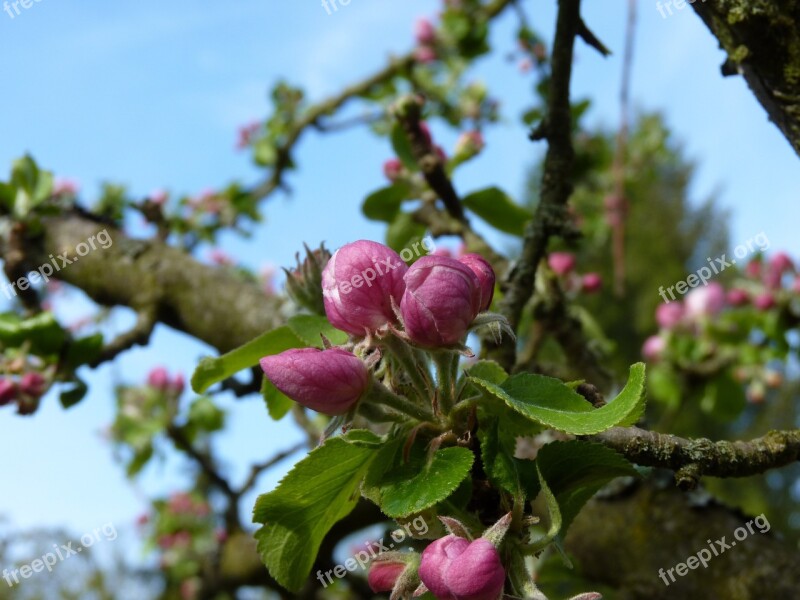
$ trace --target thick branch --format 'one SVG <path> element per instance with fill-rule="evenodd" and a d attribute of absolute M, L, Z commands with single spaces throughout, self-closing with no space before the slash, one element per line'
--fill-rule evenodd
<path fill-rule="evenodd" d="M 265 296 L 258 285 L 243 280 L 227 270 L 202 264 L 186 253 L 156 241 L 135 240 L 110 227 L 105 227 L 114 242 L 107 248 L 98 248 L 56 272 L 53 276 L 82 290 L 92 299 L 102 305 L 131 307 L 138 312 L 154 310 L 159 321 L 186 333 L 224 352 L 240 346 L 279 323 L 280 298 Z M 43 220 L 43 235 L 28 242 L 25 252 L 28 269 L 50 262 L 50 257 L 67 252 L 73 259 L 77 254 L 74 247 L 105 228 L 101 225 L 77 215 L 67 215 Z M 144 333 L 144 328 L 133 333 Z"/>
<path fill-rule="evenodd" d="M 749 441 L 711 441 L 703 438 L 691 440 L 668 434 L 662 434 L 633 427 L 629 428 L 613 428 L 597 435 L 593 439 L 611 447 L 634 463 L 644 466 L 664 468 L 675 471 L 678 484 L 685 488 L 693 488 L 701 476 L 724 477 L 745 477 L 763 473 L 768 470 L 785 466 L 800 460 L 800 430 L 772 431 L 762 437 Z"/>
<path fill-rule="evenodd" d="M 734 68 L 744 77 L 755 96 L 765 109 L 770 119 L 778 127 L 797 153 L 800 154 L 800 4 L 795 0 L 709 0 L 702 2 L 696 2 L 691 5 L 718 40 L 728 55 L 727 69 Z"/>

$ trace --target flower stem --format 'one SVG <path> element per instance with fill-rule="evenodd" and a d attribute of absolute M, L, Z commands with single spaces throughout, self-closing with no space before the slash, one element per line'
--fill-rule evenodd
<path fill-rule="evenodd" d="M 415 390 L 426 403 L 432 401 L 432 383 L 426 369 L 421 365 L 412 348 L 401 339 L 397 337 L 390 335 L 382 341 L 400 365 L 407 373 Z"/>
<path fill-rule="evenodd" d="M 377 404 L 382 404 L 399 412 L 412 417 L 422 422 L 430 421 L 434 421 L 434 415 L 429 411 L 392 392 L 381 383 L 374 380 L 366 399 Z"/>
<path fill-rule="evenodd" d="M 434 353 L 437 370 L 437 378 L 439 394 L 439 402 L 442 413 L 446 415 L 450 413 L 454 405 L 456 377 L 459 357 L 457 353 L 443 351 Z"/>

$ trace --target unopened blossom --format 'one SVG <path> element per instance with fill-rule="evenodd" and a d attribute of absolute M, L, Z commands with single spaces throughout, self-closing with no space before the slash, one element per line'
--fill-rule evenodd
<path fill-rule="evenodd" d="M 562 276 L 569 274 L 575 268 L 576 262 L 575 257 L 573 254 L 565 252 L 552 252 L 548 258 L 548 264 L 550 267 L 557 275 Z"/>
<path fill-rule="evenodd" d="M 0 381 L 0 406 L 6 405 L 15 400 L 17 395 L 17 386 L 13 380 L 9 378 L 2 378 Z"/>
<path fill-rule="evenodd" d="M 663 353 L 666 347 L 666 343 L 663 337 L 657 336 L 650 336 L 645 342 L 642 349 L 642 354 L 648 361 L 657 361 Z"/>
<path fill-rule="evenodd" d="M 43 395 L 46 390 L 46 380 L 39 372 L 27 372 L 21 378 L 19 384 L 19 389 L 23 394 L 34 397 L 39 397 Z"/>
<path fill-rule="evenodd" d="M 472 542 L 453 535 L 448 535 L 433 542 L 423 551 L 419 571 L 420 579 L 437 600 L 498 600 L 503 592 L 505 580 L 505 572 L 497 549 L 488 540 L 480 538 Z"/>
<path fill-rule="evenodd" d="M 327 415 L 339 415 L 348 412 L 359 400 L 369 388 L 369 373 L 363 362 L 350 352 L 337 348 L 322 350 L 314 348 L 291 349 L 279 354 L 262 358 L 259 363 L 267 377 L 275 387 L 291 399 L 308 408 Z"/>
<path fill-rule="evenodd" d="M 383 172 L 385 176 L 389 181 L 394 182 L 398 180 L 403 170 L 402 162 L 398 158 L 393 158 L 385 161 L 383 165 Z"/>
<path fill-rule="evenodd" d="M 406 289 L 400 305 L 401 313 L 406 333 L 413 342 L 421 346 L 433 348 L 458 344 L 465 336 L 470 325 L 481 309 L 482 296 L 478 291 L 481 285 L 473 270 L 457 260 L 441 256 L 430 255 L 421 258 L 409 268 L 405 276 Z"/>
<path fill-rule="evenodd" d="M 357 336 L 363 336 L 397 320 L 392 306 L 399 306 L 405 287 L 403 277 L 409 268 L 395 251 L 382 244 L 366 240 L 360 240 L 341 247 L 329 260 L 322 273 L 322 283 L 324 307 L 328 320 L 337 328 Z"/>
<path fill-rule="evenodd" d="M 677 326 L 683 319 L 685 315 L 685 306 L 679 301 L 659 304 L 656 310 L 656 320 L 660 328 L 669 330 Z"/>
<path fill-rule="evenodd" d="M 488 310 L 491 305 L 494 293 L 496 278 L 494 271 L 490 263 L 484 258 L 477 254 L 465 254 L 458 258 L 458 261 L 470 268 L 477 277 L 479 284 L 476 292 L 481 296 L 478 302 L 481 311 Z"/>
<path fill-rule="evenodd" d="M 581 291 L 591 294 L 598 292 L 602 289 L 603 281 L 601 276 L 597 273 L 587 273 L 582 276 L 581 281 Z"/>
<path fill-rule="evenodd" d="M 695 318 L 713 316 L 717 314 L 724 308 L 726 300 L 726 296 L 724 288 L 718 282 L 711 282 L 705 286 L 696 288 L 690 291 L 685 298 L 685 303 L 687 315 L 691 318 Z"/>
<path fill-rule="evenodd" d="M 368 583 L 373 592 L 377 593 L 392 591 L 397 580 L 405 570 L 407 565 L 401 562 L 381 561 L 374 561 L 370 567 L 368 578 Z"/>

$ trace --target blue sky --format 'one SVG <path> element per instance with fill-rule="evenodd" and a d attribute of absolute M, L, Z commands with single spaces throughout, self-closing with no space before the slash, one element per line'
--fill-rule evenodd
<path fill-rule="evenodd" d="M 85 197 L 92 197 L 103 180 L 118 182 L 143 195 L 157 188 L 193 193 L 237 179 L 252 183 L 259 175 L 234 148 L 236 126 L 267 114 L 266 90 L 279 76 L 303 87 L 316 100 L 380 67 L 389 54 L 408 50 L 415 16 L 436 14 L 438 1 L 355 0 L 329 16 L 317 0 L 210 2 L 140 0 L 134 3 L 40 1 L 13 19 L 0 11 L 0 69 L 5 93 L 0 96 L 0 171 L 27 150 L 46 168 L 81 182 Z M 718 71 L 724 55 L 690 7 L 662 19 L 652 1 L 644 0 L 641 4 L 632 92 L 636 108 L 661 111 L 691 157 L 700 161 L 691 195 L 700 201 L 714 192 L 733 213 L 731 241 L 735 246 L 764 231 L 774 246 L 799 255 L 797 192 L 800 186 L 797 157 L 739 78 L 722 78 Z M 198 357 L 212 350 L 160 326 L 150 347 L 129 352 L 119 362 L 88 375 L 93 385 L 88 399 L 66 413 L 51 396 L 35 419 L 22 419 L 0 409 L 0 455 L 4 457 L 4 485 L 0 510 L 16 526 L 66 525 L 81 533 L 112 521 L 121 531 L 145 506 L 145 495 L 178 489 L 186 478 L 173 461 L 150 469 L 136 485 L 126 481 L 101 433 L 112 419 L 114 381 L 142 381 L 151 367 L 160 363 L 189 375 Z M 272 197 L 264 207 L 265 220 L 251 241 L 225 236 L 221 247 L 248 265 L 288 265 L 303 241 L 334 247 L 357 238 L 382 239 L 383 227 L 363 221 L 358 208 L 365 194 L 383 184 L 380 164 L 391 155 L 387 143 L 360 129 L 326 137 L 312 132 L 299 146 L 298 171 L 290 177 L 294 195 Z M 502 101 L 503 122 L 488 132 L 486 152 L 456 178 L 460 192 L 496 184 L 516 195 L 522 190 L 526 169 L 544 150 L 528 141 L 518 115 L 529 105 L 531 82 L 501 57 L 513 48 L 511 14 L 502 19 L 494 36 L 498 56 L 481 62 L 474 71 Z M 607 60 L 578 43 L 574 94 L 593 98 L 592 124 L 616 125 L 625 2 L 585 2 L 585 20 L 616 54 Z M 236 480 L 245 475 L 248 459 L 262 459 L 300 439 L 288 423 L 271 424 L 259 399 L 222 402 L 232 409 L 230 430 L 218 445 Z M 554 0 L 525 1 L 534 27 L 549 38 L 554 22 Z M 456 136 L 434 123 L 435 136 L 450 148 Z M 77 295 L 64 314 L 74 317 L 86 308 Z M 268 491 L 278 479 L 278 471 L 260 482 L 259 491 Z M 123 312 L 114 322 L 120 328 L 130 321 Z"/>

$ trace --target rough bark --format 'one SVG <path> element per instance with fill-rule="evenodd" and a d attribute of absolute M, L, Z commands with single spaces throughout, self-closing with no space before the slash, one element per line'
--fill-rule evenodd
<path fill-rule="evenodd" d="M 596 498 L 582 511 L 572 526 L 566 540 L 566 550 L 576 558 L 581 573 L 591 581 L 608 585 L 618 591 L 620 600 L 704 600 L 715 599 L 736 600 L 786 600 L 800 597 L 800 552 L 780 540 L 774 532 L 761 533 L 757 524 L 751 525 L 754 532 L 738 542 L 735 537 L 736 529 L 753 520 L 696 493 L 682 493 L 670 484 L 663 488 L 649 484 L 637 487 L 633 493 L 605 499 Z M 701 564 L 681 578 L 675 571 L 675 582 L 665 573 L 669 586 L 659 577 L 659 569 L 666 571 L 687 560 L 723 537 L 730 548 L 707 561 L 707 569 Z"/>
<path fill-rule="evenodd" d="M 98 304 L 109 306 L 126 306 L 139 311 L 154 309 L 158 321 L 192 336 L 223 352 L 236 348 L 279 323 L 281 300 L 267 297 L 259 286 L 223 269 L 202 264 L 183 251 L 153 240 L 136 240 L 126 236 L 123 232 L 76 215 L 43 219 L 43 234 L 31 240 L 25 250 L 25 261 L 29 270 L 52 261 L 50 257 L 67 252 L 70 259 L 76 259 L 75 246 L 106 228 L 114 243 L 106 249 L 97 248 L 55 273 L 54 277 L 79 288 Z"/>
<path fill-rule="evenodd" d="M 707 0 L 694 2 L 692 6 L 718 40 L 729 56 L 725 68 L 726 72 L 738 72 L 744 77 L 755 96 L 765 109 L 769 117 L 781 131 L 793 147 L 796 153 L 800 154 L 800 0 Z"/>

